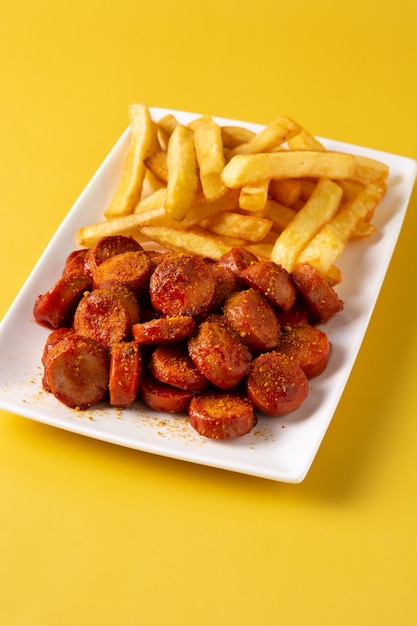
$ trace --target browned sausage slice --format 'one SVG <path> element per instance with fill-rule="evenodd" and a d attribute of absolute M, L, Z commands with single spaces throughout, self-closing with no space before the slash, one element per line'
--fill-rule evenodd
<path fill-rule="evenodd" d="M 74 312 L 85 291 L 89 290 L 92 286 L 91 278 L 81 271 L 76 271 L 63 276 L 44 294 L 37 297 L 34 306 L 33 311 L 34 319 L 39 323 L 50 328 L 57 328 L 63 326 L 71 326 Z"/>
<path fill-rule="evenodd" d="M 152 261 L 144 250 L 121 253 L 109 258 L 101 263 L 92 273 L 94 288 L 106 287 L 123 286 L 127 288 L 136 294 L 142 294 L 148 289 L 150 276 L 151 276 L 154 266 Z"/>
<path fill-rule="evenodd" d="M 249 289 L 235 293 L 227 299 L 224 308 L 224 316 L 227 324 L 236 331 L 242 340 L 253 353 L 274 349 L 277 345 L 280 337 L 280 327 L 272 305 L 258 292 L 252 289 Z"/>
<path fill-rule="evenodd" d="M 89 407 L 103 398 L 108 391 L 109 375 L 109 365 L 107 355 L 102 346 L 92 339 L 80 336 L 75 333 L 69 333 L 49 350 L 45 362 L 45 377 L 47 385 L 56 398 L 71 408 L 83 410 Z"/>
<path fill-rule="evenodd" d="M 234 247 L 236 248 L 231 248 L 228 252 L 221 256 L 218 263 L 225 266 L 231 271 L 236 274 L 250 266 L 252 264 L 258 262 L 258 258 L 254 254 L 249 251 L 242 248 L 238 248 Z"/>
<path fill-rule="evenodd" d="M 278 350 L 287 355 L 301 366 L 308 378 L 312 378 L 321 374 L 325 369 L 328 363 L 331 352 L 331 346 L 326 333 L 316 327 L 304 324 L 295 327 L 282 333 L 281 339 Z"/>
<path fill-rule="evenodd" d="M 150 294 L 152 305 L 155 310 L 166 316 L 184 315 L 193 317 L 207 312 L 210 308 L 214 299 L 216 280 L 208 263 L 196 256 L 184 254 L 173 254 L 168 256 L 158 264 L 152 274 L 150 281 Z"/>
<path fill-rule="evenodd" d="M 296 299 L 296 290 L 290 275 L 283 267 L 271 261 L 258 261 L 240 272 L 239 277 L 244 283 L 261 293 L 276 306 L 286 311 L 290 310 L 294 304 Z"/>
<path fill-rule="evenodd" d="M 120 235 L 104 236 L 93 246 L 89 250 L 85 259 L 85 268 L 91 275 L 95 269 L 105 261 L 121 253 L 144 250 L 142 247 L 137 241 L 131 237 Z"/>
<path fill-rule="evenodd" d="M 74 271 L 78 271 L 86 273 L 85 270 L 85 259 L 90 249 L 85 248 L 83 249 L 75 250 L 69 254 L 65 262 L 64 268 L 62 274 L 64 276 Z"/>
<path fill-rule="evenodd" d="M 253 360 L 246 381 L 246 391 L 248 396 L 259 411 L 270 416 L 281 416 L 296 410 L 304 401 L 307 397 L 309 388 L 307 378 L 301 367 L 286 355 L 275 351 L 262 354 Z"/>
<path fill-rule="evenodd" d="M 218 439 L 227 439 L 245 435 L 253 429 L 257 422 L 257 418 L 254 412 L 252 402 L 243 394 L 231 391 L 210 390 L 195 394 L 191 401 L 188 409 L 190 424 L 199 434 L 209 438 Z"/>
<path fill-rule="evenodd" d="M 324 323 L 343 309 L 344 304 L 332 286 L 323 279 L 316 268 L 307 263 L 296 265 L 291 274 L 297 289 L 313 317 L 319 322 Z"/>
<path fill-rule="evenodd" d="M 74 317 L 74 328 L 78 334 L 94 339 L 107 349 L 114 343 L 130 339 L 132 326 L 129 310 L 122 300 L 115 296 L 113 289 L 106 289 L 102 288 L 93 290 L 82 298 L 76 310 Z"/>
<path fill-rule="evenodd" d="M 110 370 L 109 391 L 110 403 L 112 406 L 124 408 L 131 406 L 136 397 L 140 382 L 142 371 L 142 361 L 139 347 L 135 341 L 112 344 L 110 352 Z"/>
<path fill-rule="evenodd" d="M 153 410 L 174 413 L 182 413 L 187 412 L 189 404 L 193 395 L 193 392 L 180 389 L 154 379 L 149 373 L 143 373 L 140 386 L 140 395 L 143 402 Z"/>
<path fill-rule="evenodd" d="M 193 318 L 189 316 L 176 316 L 172 317 L 152 319 L 151 320 L 133 325 L 132 330 L 134 339 L 141 345 L 150 345 L 171 343 L 184 340 L 191 336 L 195 329 L 195 323 Z"/>
<path fill-rule="evenodd" d="M 149 367 L 151 374 L 158 380 L 179 388 L 191 391 L 200 391 L 206 388 L 208 384 L 208 380 L 199 370 L 188 354 L 187 344 L 180 343 L 179 344 L 159 346 L 155 349 L 150 358 Z"/>
<path fill-rule="evenodd" d="M 200 324 L 196 335 L 190 338 L 188 345 L 189 354 L 194 362 L 207 379 L 221 389 L 230 389 L 236 386 L 247 375 L 252 357 L 250 351 L 237 335 L 221 320 L 220 315 L 218 321 L 213 315 L 210 319 Z"/>

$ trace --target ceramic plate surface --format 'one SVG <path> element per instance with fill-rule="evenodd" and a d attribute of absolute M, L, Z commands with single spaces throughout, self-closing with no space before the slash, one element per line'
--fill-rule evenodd
<path fill-rule="evenodd" d="M 345 303 L 345 309 L 325 326 L 333 348 L 331 360 L 324 374 L 310 382 L 310 396 L 297 411 L 283 418 L 260 417 L 257 427 L 248 435 L 230 441 L 212 441 L 199 436 L 192 428 L 185 417 L 153 412 L 137 401 L 132 409 L 120 410 L 99 404 L 84 412 L 71 410 L 43 391 L 41 385 L 42 369 L 40 360 L 48 330 L 33 322 L 32 310 L 36 295 L 46 292 L 59 276 L 67 255 L 76 247 L 76 233 L 79 227 L 102 220 L 104 211 L 118 182 L 131 134 L 128 128 L 123 134 L 65 218 L 47 247 L 0 325 L 0 408 L 15 414 L 86 436 L 151 453 L 279 481 L 296 483 L 302 481 L 310 468 L 340 399 L 361 345 L 401 229 L 416 175 L 416 162 L 412 159 L 326 139 L 321 140 L 329 149 L 360 154 L 385 162 L 390 168 L 387 193 L 377 210 L 374 221 L 378 231 L 371 239 L 349 243 L 338 264 L 343 273 L 343 281 L 336 289 Z M 157 108 L 151 108 L 152 117 L 156 120 L 171 112 L 183 123 L 188 123 L 196 114 Z M 257 132 L 263 126 L 215 117 L 220 124 L 239 124 Z"/>

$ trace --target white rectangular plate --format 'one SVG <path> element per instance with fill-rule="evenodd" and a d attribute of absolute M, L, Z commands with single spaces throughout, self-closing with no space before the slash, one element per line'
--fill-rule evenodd
<path fill-rule="evenodd" d="M 388 192 L 377 210 L 374 221 L 378 231 L 372 238 L 361 241 L 350 242 L 338 265 L 343 273 L 343 281 L 336 290 L 345 302 L 345 309 L 325 326 L 333 347 L 332 357 L 324 374 L 311 381 L 309 397 L 299 410 L 283 418 L 260 417 L 257 427 L 247 436 L 227 441 L 212 441 L 199 436 L 191 427 L 186 418 L 153 412 L 138 402 L 131 409 L 119 410 L 100 404 L 84 412 L 69 409 L 43 390 L 41 385 L 42 369 L 40 361 L 48 331 L 34 322 L 32 312 L 36 296 L 47 291 L 60 274 L 66 257 L 76 246 L 76 233 L 79 227 L 102 220 L 104 210 L 118 182 L 131 134 L 128 128 L 116 144 L 65 218 L 44 252 L 0 325 L 0 408 L 37 421 L 111 443 L 160 455 L 279 481 L 297 483 L 303 480 L 311 465 L 331 420 L 348 379 L 365 333 L 401 229 L 416 175 L 416 162 L 408 158 L 329 140 L 321 140 L 329 149 L 359 154 L 383 161 L 390 167 Z M 157 108 L 151 108 L 152 118 L 156 120 L 171 112 L 183 123 L 188 123 L 196 114 Z M 239 124 L 258 132 L 263 126 L 234 120 L 215 118 L 221 124 Z"/>

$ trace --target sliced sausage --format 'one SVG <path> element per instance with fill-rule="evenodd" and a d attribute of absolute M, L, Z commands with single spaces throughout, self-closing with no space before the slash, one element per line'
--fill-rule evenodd
<path fill-rule="evenodd" d="M 227 299 L 224 308 L 224 316 L 227 324 L 236 331 L 242 340 L 253 353 L 270 350 L 277 347 L 280 336 L 280 327 L 273 306 L 258 292 L 250 288 L 246 290 L 236 292 Z"/>
<path fill-rule="evenodd" d="M 317 322 L 324 323 L 326 322 L 337 313 L 343 310 L 344 304 L 332 286 L 323 279 L 317 269 L 308 263 L 295 265 L 291 274 L 300 295 L 310 312 Z"/>
<path fill-rule="evenodd" d="M 226 265 L 219 262 L 215 262 L 211 264 L 211 268 L 216 280 L 215 291 L 214 297 L 211 308 L 216 310 L 225 302 L 226 298 L 239 289 L 239 285 L 236 273 L 234 272 Z"/>
<path fill-rule="evenodd" d="M 308 396 L 308 379 L 300 366 L 286 355 L 274 351 L 264 353 L 253 360 L 246 381 L 246 389 L 247 395 L 257 410 L 269 416 L 281 416 L 296 410 Z"/>
<path fill-rule="evenodd" d="M 150 296 L 152 304 L 155 310 L 167 316 L 185 315 L 194 317 L 206 313 L 210 308 L 214 299 L 216 280 L 208 263 L 196 256 L 184 254 L 169 255 L 157 265 L 150 279 Z"/>
<path fill-rule="evenodd" d="M 185 390 L 194 391 L 200 391 L 204 389 L 208 386 L 208 380 L 199 370 L 188 354 L 187 344 L 182 343 L 160 346 L 155 349 L 151 356 L 149 366 L 150 371 L 155 378 L 160 381 Z"/>
<path fill-rule="evenodd" d="M 134 339 L 141 345 L 150 345 L 171 343 L 184 340 L 191 336 L 195 329 L 195 323 L 193 317 L 184 315 L 164 318 L 157 318 L 141 323 L 133 325 L 132 330 Z"/>
<path fill-rule="evenodd" d="M 138 344 L 133 341 L 128 342 L 121 342 L 112 344 L 110 352 L 110 368 L 109 391 L 110 405 L 123 408 L 130 407 L 135 400 L 139 386 L 142 372 L 142 362 L 140 350 Z"/>
<path fill-rule="evenodd" d="M 257 423 L 257 419 L 252 402 L 244 394 L 232 391 L 208 390 L 196 394 L 192 398 L 188 409 L 190 424 L 199 434 L 209 438 L 218 439 L 227 439 L 245 435 L 251 431 Z"/>
<path fill-rule="evenodd" d="M 140 396 L 143 402 L 152 409 L 156 411 L 160 411 L 172 413 L 183 413 L 187 412 L 189 404 L 193 396 L 193 392 L 180 389 L 154 379 L 148 372 L 144 372 L 142 376 L 140 387 Z"/>
<path fill-rule="evenodd" d="M 254 254 L 249 251 L 242 248 L 238 248 L 234 247 L 236 248 L 231 248 L 228 252 L 221 256 L 218 263 L 226 267 L 235 274 L 239 274 L 239 272 L 245 269 L 254 263 L 258 262 L 258 258 Z"/>
<path fill-rule="evenodd" d="M 83 410 L 91 406 L 103 398 L 108 391 L 109 377 L 109 364 L 106 352 L 99 343 L 87 337 L 82 337 L 75 333 L 69 333 L 49 350 L 45 362 L 45 378 L 48 387 L 57 399 L 72 408 Z"/>
<path fill-rule="evenodd" d="M 89 251 L 88 247 L 83 249 L 75 250 L 69 254 L 65 262 L 64 268 L 62 274 L 64 276 L 74 271 L 85 272 L 85 260 L 86 256 Z"/>
<path fill-rule="evenodd" d="M 73 328 L 61 327 L 54 330 L 49 334 L 45 343 L 43 353 L 41 359 L 42 365 L 45 367 L 49 353 L 53 347 L 67 335 L 75 332 Z M 42 384 L 45 390 L 51 391 L 48 384 L 45 374 L 45 368 L 44 370 Z"/>
<path fill-rule="evenodd" d="M 123 286 L 127 288 L 138 295 L 142 294 L 148 289 L 150 277 L 154 267 L 152 261 L 144 250 L 121 253 L 109 258 L 101 263 L 92 273 L 94 288 L 106 287 Z"/>
<path fill-rule="evenodd" d="M 252 357 L 250 351 L 237 335 L 221 319 L 211 315 L 210 319 L 201 323 L 195 336 L 191 337 L 188 343 L 189 354 L 198 368 L 210 382 L 222 389 L 230 389 L 236 386 L 247 375 Z"/>
<path fill-rule="evenodd" d="M 89 249 L 85 259 L 85 269 L 92 275 L 95 269 L 105 261 L 121 253 L 140 251 L 144 249 L 142 247 L 137 241 L 131 237 L 120 235 L 115 235 L 111 236 L 104 236 L 93 246 Z"/>
<path fill-rule="evenodd" d="M 39 323 L 50 328 L 57 328 L 63 326 L 72 326 L 74 312 L 80 300 L 85 292 L 92 288 L 91 278 L 81 271 L 76 271 L 63 276 L 44 294 L 37 297 L 34 306 L 33 311 L 34 319 Z"/>
<path fill-rule="evenodd" d="M 331 352 L 331 346 L 326 333 L 316 327 L 305 324 L 303 325 L 295 326 L 282 334 L 278 350 L 287 355 L 293 360 L 299 364 L 308 378 L 312 378 L 321 374 L 325 369 L 328 363 Z"/>
<path fill-rule="evenodd" d="M 130 339 L 132 326 L 129 310 L 122 300 L 115 296 L 113 289 L 107 289 L 103 288 L 94 290 L 82 298 L 76 310 L 74 317 L 74 328 L 78 334 L 94 339 L 107 349 L 114 343 Z"/>
<path fill-rule="evenodd" d="M 276 316 L 282 330 L 289 330 L 295 326 L 303 325 L 310 323 L 310 315 L 306 307 L 303 303 L 296 301 L 293 307 L 288 311 L 284 311 L 279 309 L 275 309 Z"/>
<path fill-rule="evenodd" d="M 296 290 L 290 275 L 283 267 L 271 261 L 259 261 L 252 264 L 239 273 L 239 278 L 247 285 L 258 291 L 276 306 L 286 311 L 290 310 L 294 304 L 296 299 Z"/>

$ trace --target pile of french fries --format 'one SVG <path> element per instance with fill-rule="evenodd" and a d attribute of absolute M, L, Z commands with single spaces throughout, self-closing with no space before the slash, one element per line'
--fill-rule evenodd
<path fill-rule="evenodd" d="M 221 126 L 210 116 L 202 115 L 184 126 L 171 113 L 155 123 L 146 104 L 136 103 L 129 106 L 130 145 L 119 184 L 105 212 L 103 221 L 80 228 L 77 234 L 78 244 L 89 248 L 103 236 L 120 234 L 132 236 L 140 242 L 153 242 L 167 249 L 196 254 L 216 260 L 232 247 L 242 247 L 254 253 L 258 258 L 271 260 L 291 271 L 296 263 L 309 262 L 332 284 L 338 284 L 343 278 L 335 264 L 349 240 L 371 236 L 375 230 L 372 220 L 376 208 L 386 192 L 386 182 L 389 171 L 387 165 L 367 157 L 328 150 L 304 128 L 287 116 L 280 115 L 257 133 L 239 126 Z"/>

